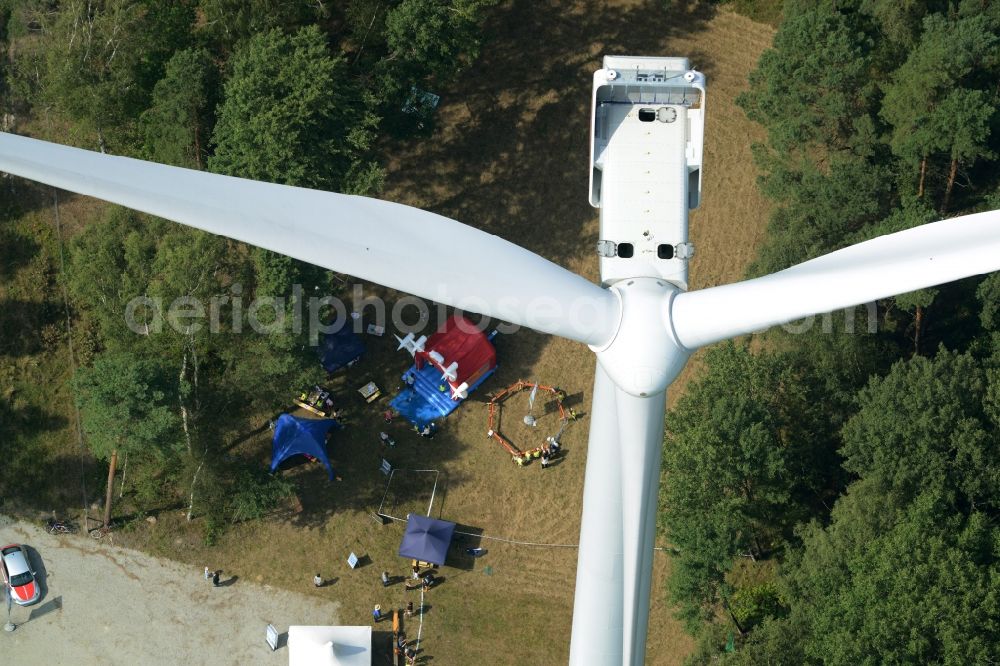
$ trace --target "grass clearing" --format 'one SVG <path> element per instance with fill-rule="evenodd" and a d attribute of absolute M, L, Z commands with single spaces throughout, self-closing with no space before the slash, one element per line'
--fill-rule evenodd
<path fill-rule="evenodd" d="M 494 13 L 478 64 L 444 90 L 432 137 L 392 144 L 385 198 L 427 208 L 498 234 L 596 281 L 597 215 L 586 199 L 590 79 L 604 53 L 685 54 L 709 77 L 703 204 L 691 217 L 691 238 L 699 250 L 690 268 L 693 289 L 740 279 L 763 236 L 769 209 L 756 190 L 750 143 L 764 138 L 733 104 L 760 52 L 769 45 L 773 30 L 724 9 L 664 10 L 662 2 L 554 3 L 513 0 Z M 575 343 L 524 331 L 497 339 L 499 370 L 428 442 L 397 422 L 389 427 L 399 445 L 385 453 L 399 469 L 440 469 L 433 515 L 458 522 L 462 531 L 526 542 L 573 544 L 577 543 L 594 361 L 590 351 Z M 342 403 L 350 405 L 348 428 L 335 435 L 330 454 L 343 481 L 330 483 L 320 465 L 300 465 L 282 473 L 297 485 L 302 511 L 231 528 L 210 548 L 202 543 L 202 521 L 185 522 L 181 510 L 162 511 L 154 525 L 140 520 L 119 535 L 123 543 L 189 563 L 196 572 L 206 565 L 257 581 L 342 602 L 341 621 L 367 624 L 374 603 L 386 608 L 419 599 L 399 583 L 383 589 L 379 574 L 405 575 L 407 564 L 396 556 L 402 525 L 378 525 L 370 515 L 385 491 L 385 478 L 378 470 L 385 400 L 365 406 L 352 391 L 372 378 L 390 395 L 408 361 L 390 339 L 367 338 L 369 355 L 334 384 Z M 549 664 L 566 663 L 576 568 L 575 548 L 531 546 L 468 538 L 452 550 L 454 566 L 441 569 L 442 585 L 428 594 L 423 634 L 425 653 L 441 664 Z M 518 469 L 499 446 L 486 438 L 486 395 L 519 379 L 527 379 L 561 387 L 577 399 L 582 418 L 563 435 L 564 461 L 544 473 L 537 464 Z M 57 404 L 68 405 L 68 364 L 61 347 L 2 360 L 4 396 L 11 387 L 33 405 L 50 395 L 65 396 Z M 680 664 L 693 643 L 673 617 L 664 590 L 670 559 L 656 556 L 647 664 Z M 79 506 L 82 461 L 76 456 L 69 409 L 55 407 L 61 419 L 51 433 L 33 433 L 55 459 L 66 455 L 65 469 L 56 473 L 50 487 L 66 489 L 66 506 Z M 265 414 L 231 431 L 232 454 L 267 464 L 270 448 Z M 398 485 L 393 511 L 426 511 L 426 482 Z M 50 209 L 39 208 L 15 227 L 51 248 Z M 538 435 L 508 418 L 515 444 Z M 466 545 L 480 545 L 489 552 L 477 561 L 463 555 Z M 367 565 L 352 571 L 345 562 L 350 551 L 366 558 Z M 84 475 L 91 500 L 101 493 L 101 479 Z M 1 299 L 44 300 L 8 290 L 5 278 Z M 317 591 L 310 581 L 317 571 L 335 582 Z M 35 509 L 48 508 L 49 495 L 40 491 L 29 503 Z M 670 395 L 675 398 L 698 365 L 694 362 Z M 510 415 L 521 415 L 525 405 L 512 398 Z M 63 206 L 64 218 L 74 206 L 87 207 L 77 199 Z"/>

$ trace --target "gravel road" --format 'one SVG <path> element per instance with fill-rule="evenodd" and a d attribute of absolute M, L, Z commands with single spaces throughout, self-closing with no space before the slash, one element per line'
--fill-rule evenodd
<path fill-rule="evenodd" d="M 51 536 L 41 528 L 0 516 L 0 545 L 15 542 L 27 545 L 42 586 L 41 601 L 30 607 L 12 606 L 11 619 L 18 627 L 11 634 L 0 630 L 0 663 L 14 665 L 145 664 L 241 664 L 287 664 L 288 650 L 282 646 L 273 654 L 265 641 L 265 627 L 270 622 L 283 634 L 290 624 L 319 625 L 336 624 L 339 604 L 239 580 L 217 589 L 203 579 L 203 571 L 91 539 L 82 534 Z M 0 603 L 0 623 L 6 621 L 6 608 Z"/>

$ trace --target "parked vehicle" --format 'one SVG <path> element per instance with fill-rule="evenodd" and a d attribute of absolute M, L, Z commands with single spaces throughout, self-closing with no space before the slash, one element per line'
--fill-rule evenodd
<path fill-rule="evenodd" d="M 19 605 L 28 605 L 38 601 L 40 594 L 40 588 L 35 573 L 31 568 L 27 551 L 23 545 L 11 544 L 0 549 L 0 574 L 2 574 L 4 583 L 10 591 L 12 600 Z"/>

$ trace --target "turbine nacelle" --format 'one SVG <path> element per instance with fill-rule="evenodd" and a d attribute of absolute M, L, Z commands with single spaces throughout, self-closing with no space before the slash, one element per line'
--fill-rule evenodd
<path fill-rule="evenodd" d="M 595 352 L 602 367 L 616 386 L 633 396 L 644 397 L 663 393 L 684 367 L 691 352 L 680 343 L 674 332 L 670 312 L 673 299 L 682 290 L 665 280 L 649 277 L 638 277 L 612 283 L 610 290 L 619 299 L 619 320 L 613 336 L 606 345 L 589 347 Z"/>

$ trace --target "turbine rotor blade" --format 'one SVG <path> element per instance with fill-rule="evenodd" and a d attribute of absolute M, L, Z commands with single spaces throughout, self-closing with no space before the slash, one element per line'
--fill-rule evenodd
<path fill-rule="evenodd" d="M 587 460 L 570 656 L 570 665 L 617 664 L 640 666 L 644 661 L 648 620 L 660 468 L 664 427 L 665 394 L 661 392 L 649 397 L 636 397 L 617 387 L 599 362 L 597 367 Z"/>
<path fill-rule="evenodd" d="M 649 611 L 657 509 L 665 419 L 666 396 L 663 392 L 647 397 L 638 397 L 616 387 L 616 397 L 621 461 L 622 518 L 624 561 L 623 575 L 624 581 L 624 640 L 622 664 L 640 666 L 644 663 Z"/>
<path fill-rule="evenodd" d="M 690 350 L 732 337 L 756 331 L 818 313 L 824 313 L 1000 269 L 1000 211 L 991 211 L 948 219 L 876 238 L 817 258 L 770 275 L 733 284 L 678 294 L 672 303 L 671 317 L 678 340 Z"/>
<path fill-rule="evenodd" d="M 432 300 L 589 344 L 602 345 L 612 337 L 619 318 L 619 303 L 612 293 L 561 267 L 503 239 L 430 212 L 382 200 L 254 181 L 92 152 L 0 132 L 0 171 L 104 200 L 294 257 L 300 260 Z"/>
<path fill-rule="evenodd" d="M 616 404 L 616 386 L 598 363 L 595 378 L 586 466 L 569 663 L 573 666 L 589 666 L 595 664 L 621 664 L 623 645 L 623 559 L 621 483 L 621 469 L 622 459 L 618 444 L 619 431 Z"/>

